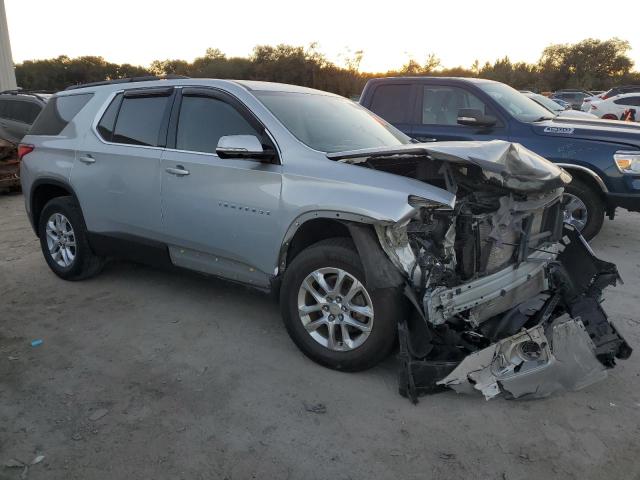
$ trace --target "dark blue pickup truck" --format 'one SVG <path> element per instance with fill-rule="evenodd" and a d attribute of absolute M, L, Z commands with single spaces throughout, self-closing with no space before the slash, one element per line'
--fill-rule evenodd
<path fill-rule="evenodd" d="M 394 125 L 406 134 L 421 142 L 445 140 L 480 140 L 501 139 L 519 143 L 569 171 L 574 179 L 565 191 L 565 219 L 579 228 L 587 239 L 594 237 L 601 228 L 605 214 L 613 219 L 616 208 L 621 207 L 631 211 L 640 211 L 640 124 L 605 120 L 579 120 L 558 117 L 553 113 L 505 84 L 482 79 L 423 77 L 374 78 L 367 83 L 361 96 L 360 103 Z"/>

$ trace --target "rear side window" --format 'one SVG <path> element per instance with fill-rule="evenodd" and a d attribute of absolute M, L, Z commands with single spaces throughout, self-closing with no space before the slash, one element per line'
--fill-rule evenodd
<path fill-rule="evenodd" d="M 221 136 L 230 135 L 250 135 L 261 136 L 235 108 L 224 101 L 209 97 L 189 96 L 183 96 L 181 104 L 176 139 L 176 149 L 210 153 L 215 153 L 218 142 Z"/>
<path fill-rule="evenodd" d="M 411 115 L 411 84 L 394 84 L 392 85 L 381 85 L 375 88 L 372 101 L 369 109 L 386 120 L 391 123 L 408 123 Z"/>
<path fill-rule="evenodd" d="M 125 97 L 118 112 L 112 139 L 112 142 L 136 145 L 151 146 L 158 146 L 161 126 L 162 126 L 169 98 L 169 96 L 146 96 L 142 97 Z M 107 111 L 104 115 L 112 113 Z"/>
<path fill-rule="evenodd" d="M 80 111 L 92 97 L 92 93 L 53 97 L 50 99 L 40 115 L 33 125 L 30 131 L 30 135 L 59 135 L 68 124 Z"/>

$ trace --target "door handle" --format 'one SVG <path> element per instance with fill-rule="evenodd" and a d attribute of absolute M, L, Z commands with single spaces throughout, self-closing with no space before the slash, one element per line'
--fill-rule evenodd
<path fill-rule="evenodd" d="M 420 142 L 426 143 L 435 142 L 438 140 L 435 138 L 420 136 L 413 137 Z"/>
<path fill-rule="evenodd" d="M 82 155 L 84 156 L 79 156 L 78 160 L 86 164 L 91 164 L 96 162 L 96 160 L 90 155 Z"/>
<path fill-rule="evenodd" d="M 166 168 L 166 172 L 177 176 L 184 176 L 189 175 L 190 172 L 187 170 L 181 165 L 178 165 L 174 168 L 170 167 Z"/>

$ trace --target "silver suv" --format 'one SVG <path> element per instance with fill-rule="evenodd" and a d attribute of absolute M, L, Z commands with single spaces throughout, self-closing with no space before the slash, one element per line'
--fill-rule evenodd
<path fill-rule="evenodd" d="M 500 141 L 418 144 L 360 105 L 335 95 L 296 86 L 259 82 L 194 79 L 139 81 L 132 80 L 71 88 L 54 96 L 22 144 L 22 181 L 28 213 L 50 269 L 65 280 L 80 280 L 96 275 L 109 255 L 169 265 L 203 272 L 279 294 L 283 320 L 292 339 L 307 356 L 331 369 L 358 370 L 374 366 L 400 343 L 400 392 L 411 397 L 445 387 L 480 390 L 489 398 L 502 392 L 513 397 L 546 395 L 559 388 L 577 389 L 603 377 L 617 358 L 627 358 L 632 351 L 599 306 L 602 289 L 619 278 L 615 265 L 596 259 L 578 232 L 562 223 L 561 193 L 570 176 L 558 167 L 518 145 Z"/>

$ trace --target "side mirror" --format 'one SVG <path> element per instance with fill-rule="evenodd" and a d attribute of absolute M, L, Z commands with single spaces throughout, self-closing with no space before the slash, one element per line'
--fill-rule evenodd
<path fill-rule="evenodd" d="M 216 150 L 216 154 L 221 158 L 246 158 L 267 159 L 271 159 L 274 155 L 273 151 L 264 150 L 260 141 L 255 135 L 229 135 L 220 137 Z"/>
<path fill-rule="evenodd" d="M 461 125 L 474 126 L 482 126 L 487 127 L 495 125 L 497 123 L 497 119 L 493 116 L 489 115 L 486 115 L 479 110 L 475 109 L 460 109 L 458 113 L 457 123 Z"/>

